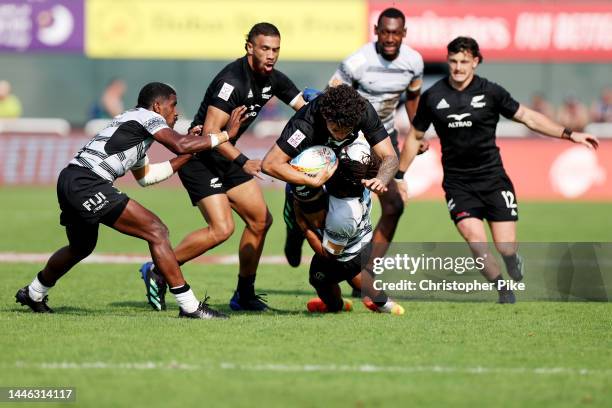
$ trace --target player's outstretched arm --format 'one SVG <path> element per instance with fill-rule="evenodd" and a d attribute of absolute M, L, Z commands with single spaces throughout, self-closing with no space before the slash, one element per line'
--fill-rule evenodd
<path fill-rule="evenodd" d="M 261 160 L 255 159 L 250 159 L 232 144 L 226 143 L 216 149 L 224 157 L 240 166 L 249 175 L 262 179 L 260 174 L 261 168 Z M 229 126 L 229 122 L 232 117 L 222 110 L 213 106 L 209 106 L 207 110 L 206 117 L 204 124 L 204 133 L 217 133 Z"/>
<path fill-rule="evenodd" d="M 207 132 L 205 126 L 203 133 L 201 127 L 193 127 L 187 135 L 182 135 L 169 128 L 164 128 L 154 134 L 153 138 L 174 153 L 178 155 L 195 153 L 214 148 L 237 136 L 240 126 L 246 119 L 245 115 L 246 107 L 242 106 L 233 110 L 226 127 L 227 131 Z"/>
<path fill-rule="evenodd" d="M 302 172 L 295 170 L 289 163 L 292 158 L 288 155 L 275 144 L 268 152 L 264 158 L 262 164 L 262 169 L 264 173 L 283 181 L 298 185 L 305 185 L 309 187 L 316 188 L 322 186 L 334 173 L 338 165 L 338 161 L 331 167 L 326 167 L 318 173 L 316 177 L 311 177 Z"/>
<path fill-rule="evenodd" d="M 376 193 L 383 193 L 387 191 L 387 186 L 397 172 L 399 161 L 397 156 L 393 148 L 389 137 L 386 137 L 385 139 L 375 145 L 372 149 L 375 154 L 382 160 L 379 170 L 375 178 L 366 180 L 362 180 L 362 184 L 367 188 Z"/>
<path fill-rule="evenodd" d="M 574 132 L 570 129 L 566 128 L 550 119 L 544 115 L 520 104 L 519 108 L 513 118 L 513 120 L 524 124 L 530 129 L 534 131 L 550 137 L 554 137 L 571 140 L 572 142 L 584 145 L 590 149 L 597 149 L 599 145 L 598 139 L 591 134 L 579 132 Z"/>

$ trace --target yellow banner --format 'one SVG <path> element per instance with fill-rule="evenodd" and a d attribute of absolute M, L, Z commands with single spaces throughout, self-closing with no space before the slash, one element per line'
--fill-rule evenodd
<path fill-rule="evenodd" d="M 245 35 L 255 23 L 266 21 L 276 25 L 281 33 L 281 58 L 285 60 L 340 60 L 353 52 L 367 40 L 366 26 L 367 0 L 255 0 L 251 1 L 229 0 L 86 0 L 85 21 L 85 48 L 87 56 L 95 58 L 149 58 L 172 59 L 230 59 L 240 57 L 244 52 Z"/>

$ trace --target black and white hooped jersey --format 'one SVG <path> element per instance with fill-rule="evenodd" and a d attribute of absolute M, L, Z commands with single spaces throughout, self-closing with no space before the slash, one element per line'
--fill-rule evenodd
<path fill-rule="evenodd" d="M 365 188 L 361 197 L 338 198 L 331 195 L 329 197 L 328 211 L 326 217 L 322 243 L 324 248 L 328 248 L 328 243 L 344 246 L 343 251 L 338 256 L 337 260 L 343 262 L 349 261 L 359 254 L 371 241 L 373 232 L 371 221 L 371 210 L 372 206 L 371 197 L 371 192 Z"/>
<path fill-rule="evenodd" d="M 456 90 L 450 85 L 448 77 L 437 82 L 421 95 L 413 124 L 414 128 L 424 133 L 432 123 L 440 140 L 442 151 L 442 163 L 445 176 L 463 176 L 484 175 L 503 170 L 501 157 L 495 141 L 496 129 L 500 114 L 509 119 L 515 115 L 519 108 L 519 104 L 502 86 L 475 75 L 467 88 L 461 91 Z"/>
<path fill-rule="evenodd" d="M 270 75 L 262 76 L 256 75 L 250 67 L 246 56 L 236 60 L 224 67 L 208 86 L 205 95 L 190 126 L 202 125 L 205 120 L 208 107 L 213 106 L 229 114 L 236 108 L 243 105 L 247 107 L 246 115 L 248 118 L 242 124 L 239 130 L 237 138 L 230 141 L 233 145 L 256 118 L 259 112 L 263 107 L 274 95 L 286 104 L 292 106 L 297 102 L 300 92 L 292 81 L 284 73 L 274 69 Z"/>
<path fill-rule="evenodd" d="M 166 120 L 160 115 L 152 111 L 142 108 L 136 108 L 127 111 L 115 117 L 110 124 L 84 146 L 69 163 L 71 164 L 87 168 L 101 177 L 112 182 L 123 175 L 137 164 L 140 165 L 144 164 L 146 153 L 154 140 L 152 135 L 163 129 L 168 127 Z"/>
<path fill-rule="evenodd" d="M 282 151 L 292 158 L 296 157 L 300 153 L 309 147 L 317 145 L 324 145 L 333 149 L 337 156 L 342 148 L 354 142 L 362 133 L 371 148 L 389 136 L 375 110 L 370 103 L 366 103 L 367 107 L 363 114 L 360 122 L 344 140 L 338 141 L 333 138 L 327 127 L 326 122 L 319 110 L 320 98 L 316 98 L 293 115 L 286 125 L 276 143 Z"/>
<path fill-rule="evenodd" d="M 376 43 L 372 42 L 365 45 L 342 62 L 330 81 L 337 79 L 353 87 L 374 106 L 388 133 L 393 132 L 395 112 L 399 103 L 401 94 L 408 89 L 411 83 L 416 80 L 422 79 L 424 66 L 422 56 L 415 50 L 404 44 L 400 46 L 398 57 L 391 61 L 386 60 L 376 49 Z M 419 89 L 409 89 L 414 92 Z"/>

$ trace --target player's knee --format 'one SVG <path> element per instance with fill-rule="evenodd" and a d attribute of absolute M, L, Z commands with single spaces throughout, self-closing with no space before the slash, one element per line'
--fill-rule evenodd
<path fill-rule="evenodd" d="M 265 235 L 270 228 L 272 224 L 273 220 L 271 213 L 267 211 L 265 216 L 261 217 L 257 219 L 250 220 L 248 223 L 248 227 L 254 234 L 259 235 Z"/>
<path fill-rule="evenodd" d="M 82 240 L 75 242 L 71 242 L 69 246 L 72 253 L 78 258 L 83 259 L 90 255 L 94 250 L 96 245 L 96 241 L 86 240 Z"/>
<path fill-rule="evenodd" d="M 212 234 L 217 242 L 223 242 L 227 240 L 233 233 L 235 229 L 235 225 L 232 219 L 229 219 L 218 222 L 215 222 L 210 225 L 210 230 Z"/>
<path fill-rule="evenodd" d="M 517 251 L 517 247 L 515 243 L 516 242 L 495 242 L 495 246 L 498 252 L 503 256 L 509 256 L 514 255 Z"/>
<path fill-rule="evenodd" d="M 159 220 L 154 220 L 150 226 L 149 237 L 148 241 L 154 244 L 159 244 L 165 242 L 169 240 L 169 232 L 167 227 Z"/>
<path fill-rule="evenodd" d="M 471 243 L 486 243 L 487 239 L 486 234 L 483 234 L 478 231 L 473 231 L 467 230 L 469 231 L 462 231 L 462 235 L 466 241 L 466 242 Z"/>
<path fill-rule="evenodd" d="M 460 233 L 467 243 L 487 243 L 487 238 L 485 230 L 481 226 L 477 225 L 473 225 L 461 223 L 456 225 Z"/>

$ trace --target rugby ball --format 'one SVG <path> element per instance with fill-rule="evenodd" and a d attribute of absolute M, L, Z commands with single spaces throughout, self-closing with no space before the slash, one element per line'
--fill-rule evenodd
<path fill-rule="evenodd" d="M 336 156 L 334 152 L 331 148 L 324 146 L 311 146 L 290 161 L 290 165 L 296 170 L 314 177 L 316 174 L 327 166 L 335 164 L 336 160 Z"/>

